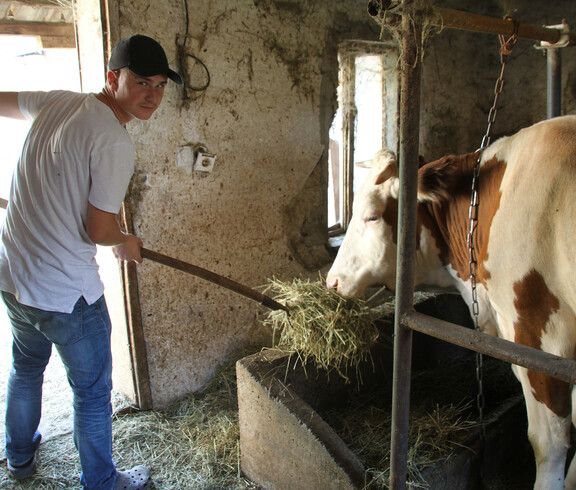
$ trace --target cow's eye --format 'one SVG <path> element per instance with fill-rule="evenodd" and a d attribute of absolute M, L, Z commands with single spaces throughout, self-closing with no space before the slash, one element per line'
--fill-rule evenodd
<path fill-rule="evenodd" d="M 367 222 L 376 222 L 378 219 L 378 217 L 376 216 L 368 216 L 366 219 Z"/>

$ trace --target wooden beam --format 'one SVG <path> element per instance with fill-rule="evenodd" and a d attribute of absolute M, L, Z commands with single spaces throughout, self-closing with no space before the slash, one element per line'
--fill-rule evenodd
<path fill-rule="evenodd" d="M 57 4 L 52 0 L 14 0 L 9 3 L 19 6 L 33 6 L 31 7 L 37 6 L 53 8 L 63 8 L 63 6 Z"/>
<path fill-rule="evenodd" d="M 44 48 L 76 48 L 75 34 L 73 24 L 65 23 L 38 22 L 0 21 L 0 35 L 33 36 L 41 37 Z"/>
<path fill-rule="evenodd" d="M 52 48 L 57 48 L 61 49 L 65 48 L 70 49 L 76 49 L 76 41 L 74 37 L 58 37 L 44 36 L 40 36 L 42 43 L 43 48 L 49 49 Z"/>

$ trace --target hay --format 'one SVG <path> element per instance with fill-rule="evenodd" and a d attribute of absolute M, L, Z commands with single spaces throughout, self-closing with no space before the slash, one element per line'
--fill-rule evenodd
<path fill-rule="evenodd" d="M 423 63 L 427 44 L 430 38 L 438 32 L 443 31 L 443 20 L 436 7 L 427 1 L 423 1 L 419 7 L 420 9 L 416 14 L 416 19 L 410 15 L 410 23 L 414 28 L 417 24 L 421 30 L 421 37 L 420 41 L 416 46 L 416 60 Z M 380 36 L 381 40 L 385 38 L 384 33 L 387 33 L 401 46 L 402 28 L 402 15 L 404 15 L 402 0 L 392 0 L 386 10 L 373 15 L 373 19 L 380 24 L 381 29 Z"/>
<path fill-rule="evenodd" d="M 447 365 L 414 373 L 412 380 L 407 463 L 407 488 L 428 488 L 427 472 L 439 467 L 453 456 L 454 452 L 470 443 L 470 434 L 479 430 L 478 412 L 475 403 L 476 390 L 475 381 L 475 367 L 473 359 L 465 359 Z M 319 415 L 329 424 L 364 465 L 367 470 L 367 488 L 389 488 L 390 470 L 390 446 L 392 411 L 392 385 L 390 380 L 383 380 L 378 388 L 354 396 L 346 408 L 320 410 Z M 487 396 L 487 410 L 495 410 L 502 401 L 518 395 L 520 388 L 508 364 L 487 357 L 484 364 Z M 492 478 L 487 477 L 483 482 L 485 490 L 499 488 Z"/>
<path fill-rule="evenodd" d="M 128 412 L 126 399 L 117 396 L 114 401 L 115 413 L 113 424 L 115 459 L 120 470 L 140 464 L 150 466 L 153 480 L 151 490 L 200 489 L 255 489 L 259 487 L 243 477 L 240 470 L 239 432 L 235 369 L 235 361 L 260 349 L 251 349 L 234 356 L 217 374 L 203 392 L 189 396 L 164 411 Z M 413 391 L 424 404 L 413 403 L 411 410 L 409 468 L 410 489 L 426 487 L 422 473 L 428 468 L 449 457 L 450 451 L 460 444 L 460 435 L 477 422 L 473 414 L 474 410 L 461 401 L 470 398 L 448 381 L 444 387 L 437 382 L 443 377 L 433 373 L 415 377 Z M 368 469 L 367 477 L 373 479 L 369 488 L 386 488 L 389 476 L 390 406 L 388 394 L 383 402 L 376 403 L 371 389 L 367 399 L 356 397 L 349 410 L 333 410 L 328 413 L 319 413 L 336 431 Z M 0 471 L 0 488 L 10 490 L 57 490 L 79 488 L 78 477 L 80 469 L 71 434 L 43 442 L 39 448 L 37 474 L 19 484 L 9 478 L 4 465 Z M 505 371 L 490 384 L 501 390 L 514 380 L 509 368 L 505 365 Z M 461 373 L 469 370 L 471 379 L 458 382 L 464 388 L 473 386 L 474 369 L 465 369 L 448 366 L 447 371 Z M 485 367 L 491 372 L 491 363 L 486 359 Z M 437 404 L 439 398 L 446 403 Z"/>
<path fill-rule="evenodd" d="M 126 409 L 126 402 L 123 398 L 116 399 L 113 422 L 114 456 L 118 469 L 127 469 L 142 463 L 150 468 L 153 480 L 151 489 L 168 490 L 192 488 L 197 489 L 251 489 L 259 487 L 242 477 L 240 470 L 239 435 L 235 372 L 235 360 L 250 354 L 244 351 L 235 355 L 202 393 L 192 395 L 162 411 L 131 412 Z M 49 490 L 79 488 L 80 465 L 71 434 L 42 442 L 38 452 L 38 467 L 35 475 L 21 482 L 16 482 L 9 477 L 5 469 L 0 470 L 0 488 L 12 490 Z"/>
<path fill-rule="evenodd" d="M 447 460 L 453 450 L 459 446 L 459 439 L 472 428 L 477 426 L 477 422 L 466 419 L 470 407 L 466 405 L 444 405 L 436 407 L 432 412 L 426 412 L 417 408 L 410 416 L 409 447 L 407 463 L 407 488 L 428 488 L 423 472 Z M 329 419 L 338 426 L 338 434 L 355 454 L 367 467 L 367 488 L 389 488 L 390 468 L 391 413 L 387 410 L 379 410 L 371 405 L 356 412 L 346 412 L 332 415 Z"/>
<path fill-rule="evenodd" d="M 269 282 L 275 293 L 273 298 L 287 307 L 288 313 L 282 310 L 271 310 L 262 322 L 271 328 L 274 334 L 274 343 L 280 348 L 288 352 L 296 353 L 303 364 L 310 360 L 314 361 L 316 366 L 329 372 L 335 371 L 349 382 L 349 371 L 352 367 L 358 376 L 360 363 L 371 359 L 370 351 L 380 335 L 375 322 L 374 313 L 366 300 L 342 297 L 333 290 L 326 288 L 324 281 L 311 281 L 296 278 L 290 284 L 273 278 Z"/>

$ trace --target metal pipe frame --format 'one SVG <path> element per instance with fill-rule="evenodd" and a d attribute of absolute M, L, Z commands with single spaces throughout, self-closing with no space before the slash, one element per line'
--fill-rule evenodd
<path fill-rule="evenodd" d="M 561 114 L 561 52 L 559 48 L 546 48 L 547 64 L 547 117 L 548 119 L 562 115 Z"/>
<path fill-rule="evenodd" d="M 395 490 L 406 488 L 412 353 L 412 330 L 416 330 L 475 351 L 552 376 L 570 383 L 576 383 L 576 362 L 446 322 L 415 312 L 413 304 L 414 284 L 414 257 L 416 241 L 417 183 L 420 115 L 421 62 L 418 58 L 422 35 L 422 18 L 426 11 L 425 0 L 403 0 L 402 5 L 401 55 L 400 126 L 399 159 L 400 171 L 396 296 L 392 420 L 390 474 L 390 489 Z M 514 26 L 511 22 L 495 19 L 485 22 L 489 18 L 440 9 L 436 10 L 442 17 L 442 26 L 491 33 L 512 35 Z M 561 35 L 554 29 L 518 24 L 518 37 L 555 43 Z M 548 79 L 559 80 L 558 68 L 550 68 L 555 74 Z M 549 107 L 558 107 L 555 97 Z M 556 88 L 553 92 L 559 94 L 560 90 Z M 483 27 L 476 26 L 479 21 Z"/>
<path fill-rule="evenodd" d="M 490 34 L 499 34 L 511 36 L 514 32 L 515 28 L 515 24 L 509 20 L 496 18 L 454 10 L 433 7 L 432 10 L 436 15 L 432 23 L 438 27 L 444 27 Z M 561 32 L 557 29 L 521 23 L 517 23 L 517 34 L 519 38 L 540 41 L 544 41 L 554 44 L 561 40 Z"/>
<path fill-rule="evenodd" d="M 400 62 L 401 61 L 399 168 L 400 178 L 397 265 L 394 357 L 392 417 L 390 482 L 391 489 L 402 488 L 406 485 L 412 351 L 412 331 L 402 320 L 409 311 L 413 309 L 414 281 L 414 254 L 416 239 L 417 182 L 420 116 L 421 63 L 418 58 L 422 35 L 421 23 L 417 15 L 417 3 L 421 0 L 404 0 L 403 7 Z"/>
<path fill-rule="evenodd" d="M 407 327 L 425 334 L 480 353 L 551 376 L 571 384 L 576 384 L 576 361 L 564 358 L 519 344 L 497 337 L 422 314 L 415 311 L 409 311 L 402 320 Z"/>

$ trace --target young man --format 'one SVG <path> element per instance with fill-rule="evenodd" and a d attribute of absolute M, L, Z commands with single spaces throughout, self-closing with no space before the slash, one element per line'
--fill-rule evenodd
<path fill-rule="evenodd" d="M 181 77 L 169 67 L 164 50 L 155 40 L 140 34 L 118 42 L 110 58 L 105 87 L 100 94 L 81 94 L 68 91 L 0 93 L 0 116 L 30 120 L 32 124 L 13 177 L 5 223 L 1 231 L 0 254 L 0 290 L 11 320 L 13 337 L 13 360 L 7 388 L 6 413 L 6 451 L 8 471 L 16 479 L 26 478 L 34 472 L 41 436 L 37 430 L 40 419 L 43 373 L 54 345 L 63 361 L 74 397 L 74 438 L 82 468 L 81 483 L 85 489 L 142 489 L 148 486 L 150 479 L 148 468 L 140 466 L 125 472 L 117 471 L 112 458 L 111 404 L 112 368 L 110 337 L 111 326 L 95 259 L 96 245 L 112 246 L 116 256 L 121 260 L 142 262 L 139 237 L 122 232 L 116 219 L 134 168 L 134 147 L 124 125 L 133 119 L 148 120 L 161 103 L 168 78 L 181 85 Z"/>

